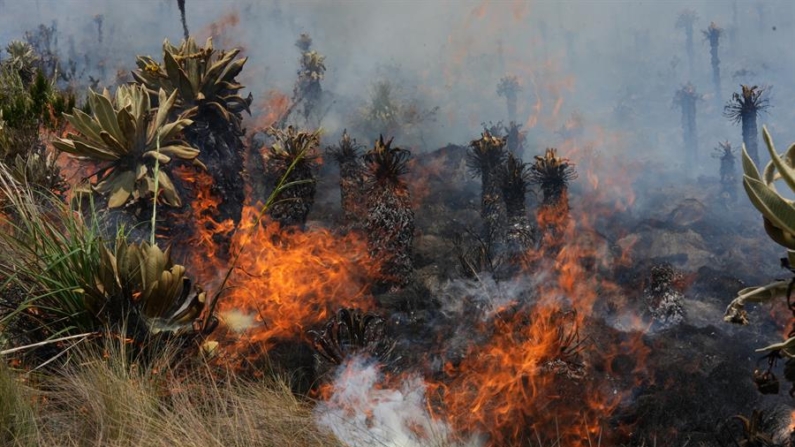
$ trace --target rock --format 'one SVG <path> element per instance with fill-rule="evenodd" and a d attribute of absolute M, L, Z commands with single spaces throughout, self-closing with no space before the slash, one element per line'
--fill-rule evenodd
<path fill-rule="evenodd" d="M 632 233 L 617 241 L 617 245 L 623 249 L 631 247 L 633 260 L 657 260 L 661 262 L 669 262 L 682 269 L 692 271 L 704 266 L 710 265 L 715 262 L 715 257 L 710 251 L 702 236 L 693 230 L 673 227 L 667 224 L 653 221 L 646 221 L 637 228 Z"/>

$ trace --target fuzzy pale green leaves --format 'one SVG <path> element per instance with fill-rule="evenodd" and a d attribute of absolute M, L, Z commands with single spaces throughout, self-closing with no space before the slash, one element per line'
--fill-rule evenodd
<path fill-rule="evenodd" d="M 163 46 L 163 65 L 148 56 L 139 56 L 137 60 L 138 70 L 133 72 L 133 77 L 147 88 L 152 96 L 161 89 L 170 94 L 176 93 L 175 109 L 185 118 L 196 118 L 204 112 L 213 112 L 228 122 L 239 125 L 239 114 L 245 111 L 250 113 L 251 95 L 244 99 L 238 93 L 244 86 L 237 83 L 236 79 L 248 58 L 235 59 L 241 50 L 235 49 L 228 52 L 221 51 L 216 53 L 212 45 L 212 39 L 208 39 L 204 48 L 199 48 L 194 39 L 190 38 L 178 47 L 173 46 L 166 40 Z"/>
<path fill-rule="evenodd" d="M 190 282 L 185 275 L 185 268 L 172 262 L 169 249 L 163 251 L 156 245 L 150 245 L 145 242 L 138 244 L 129 244 L 123 239 L 118 239 L 113 252 L 103 245 L 101 249 L 101 261 L 93 287 L 85 287 L 89 298 L 94 303 L 107 303 L 117 300 L 122 300 L 124 304 L 133 308 L 143 319 L 152 333 L 163 331 L 185 332 L 191 329 L 193 321 L 199 316 L 205 305 L 205 294 L 200 289 L 189 302 L 191 290 Z"/>
<path fill-rule="evenodd" d="M 774 241 L 788 249 L 788 258 L 791 265 L 795 265 L 795 203 L 781 196 L 776 190 L 775 182 L 783 179 L 789 188 L 795 191 L 795 145 L 792 145 L 782 156 L 777 152 L 767 128 L 763 126 L 762 132 L 771 160 L 761 174 L 743 146 L 742 161 L 744 174 L 743 185 L 751 202 L 763 216 L 765 230 Z M 762 303 L 786 298 L 791 281 L 777 281 L 762 287 L 754 287 L 741 290 L 738 295 L 729 305 L 725 313 L 724 320 L 731 323 L 748 324 L 748 317 L 744 308 L 746 303 Z M 781 343 L 773 344 L 759 351 L 778 351 L 795 358 L 795 337 Z"/>
<path fill-rule="evenodd" d="M 76 108 L 73 115 L 64 115 L 77 132 L 54 142 L 56 149 L 94 161 L 110 163 L 93 189 L 100 194 L 109 196 L 109 208 L 124 206 L 129 201 L 155 196 L 153 161 L 158 160 L 162 168 L 174 158 L 187 161 L 194 161 L 200 152 L 177 137 L 183 129 L 193 123 L 188 119 L 169 120 L 169 113 L 176 100 L 176 91 L 168 95 L 162 88 L 158 93 L 158 109 L 152 109 L 149 95 L 144 87 L 137 85 L 125 85 L 118 88 L 113 99 L 107 89 L 101 94 L 90 91 L 89 98 L 92 114 L 88 115 Z M 172 206 L 180 206 L 181 202 L 176 189 L 167 174 L 161 169 L 158 173 L 162 202 Z"/>
<path fill-rule="evenodd" d="M 782 197 L 776 190 L 774 182 L 782 178 L 791 189 L 795 190 L 795 145 L 791 146 L 782 158 L 776 150 L 767 128 L 763 126 L 762 133 L 772 161 L 768 164 L 762 177 L 743 146 L 743 185 L 752 203 L 762 214 L 765 221 L 765 229 L 773 240 L 791 250 L 795 250 L 795 203 Z"/>

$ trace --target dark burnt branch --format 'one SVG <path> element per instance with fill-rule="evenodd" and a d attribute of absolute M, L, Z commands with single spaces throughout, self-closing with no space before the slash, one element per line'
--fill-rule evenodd
<path fill-rule="evenodd" d="M 178 7 L 180 12 L 181 22 L 183 29 L 184 38 L 187 40 L 189 37 L 189 32 L 186 20 L 186 13 L 185 0 L 177 0 Z"/>

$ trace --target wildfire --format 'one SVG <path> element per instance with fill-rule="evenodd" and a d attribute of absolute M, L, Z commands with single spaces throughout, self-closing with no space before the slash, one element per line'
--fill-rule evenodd
<path fill-rule="evenodd" d="M 243 223 L 235 238 L 233 250 L 240 251 L 235 274 L 221 299 L 219 311 L 222 318 L 233 313 L 242 313 L 253 317 L 254 325 L 242 337 L 246 343 L 257 343 L 266 348 L 276 338 L 301 339 L 308 329 L 323 322 L 339 307 L 372 308 L 372 301 L 368 293 L 368 280 L 372 267 L 367 251 L 366 242 L 356 235 L 337 236 L 324 229 L 315 229 L 304 232 L 281 229 L 278 223 L 268 222 L 254 229 L 258 209 L 247 207 L 244 211 Z"/>

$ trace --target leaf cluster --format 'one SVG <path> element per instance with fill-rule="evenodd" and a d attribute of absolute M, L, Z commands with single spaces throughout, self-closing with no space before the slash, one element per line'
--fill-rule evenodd
<path fill-rule="evenodd" d="M 97 193 L 109 196 L 108 208 L 117 208 L 131 201 L 154 196 L 156 175 L 163 201 L 169 205 L 178 207 L 182 204 L 176 189 L 167 173 L 163 169 L 153 170 L 155 160 L 161 165 L 169 164 L 173 157 L 196 163 L 199 150 L 189 146 L 179 138 L 180 132 L 193 121 L 183 118 L 172 121 L 168 116 L 176 98 L 176 91 L 168 95 L 161 89 L 158 95 L 159 107 L 152 109 L 149 94 L 143 86 L 132 84 L 118 87 L 113 98 L 107 89 L 100 93 L 89 91 L 90 115 L 76 108 L 73 114 L 64 116 L 78 133 L 69 133 L 66 138 L 59 139 L 53 144 L 59 150 L 105 164 L 98 174 L 99 180 L 92 188 Z"/>

